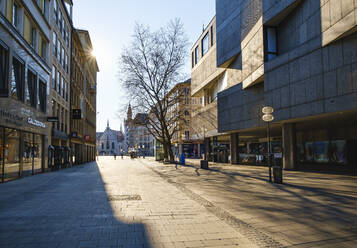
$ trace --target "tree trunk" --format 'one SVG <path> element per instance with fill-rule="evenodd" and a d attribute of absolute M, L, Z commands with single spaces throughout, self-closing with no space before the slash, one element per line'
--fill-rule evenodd
<path fill-rule="evenodd" d="M 173 152 L 171 148 L 172 145 L 170 139 L 168 142 L 168 149 L 170 161 L 170 163 L 174 163 L 175 161 L 175 157 Z"/>

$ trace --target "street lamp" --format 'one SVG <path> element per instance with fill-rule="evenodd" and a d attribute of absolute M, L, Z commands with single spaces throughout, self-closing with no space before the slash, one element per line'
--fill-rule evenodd
<path fill-rule="evenodd" d="M 270 122 L 274 120 L 274 117 L 272 113 L 274 112 L 274 111 L 273 107 L 267 106 L 266 106 L 262 108 L 262 112 L 264 115 L 262 116 L 262 120 L 265 122 L 267 122 L 267 129 L 268 147 L 268 158 L 269 176 L 269 182 L 272 182 L 271 170 L 270 155 L 271 150 L 270 137 Z"/>

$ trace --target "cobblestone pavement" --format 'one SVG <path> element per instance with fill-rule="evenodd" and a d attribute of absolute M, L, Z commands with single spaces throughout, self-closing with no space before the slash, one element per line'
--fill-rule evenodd
<path fill-rule="evenodd" d="M 211 213 L 223 220 L 252 243 L 259 247 L 273 247 L 277 246 L 292 247 L 357 247 L 357 176 L 352 176 L 302 172 L 284 171 L 284 184 L 268 184 L 268 169 L 264 167 L 250 166 L 234 166 L 219 164 L 210 165 L 210 170 L 202 170 L 198 168 L 198 160 L 189 160 L 189 166 L 182 166 L 166 165 L 146 159 L 140 160 L 169 183 L 177 188 L 203 206 Z"/>
<path fill-rule="evenodd" d="M 219 216 L 217 211 L 210 211 L 203 198 L 198 200 L 198 196 L 185 191 L 177 185 L 171 183 L 154 171 L 142 160 L 119 159 L 115 160 L 111 157 L 100 157 L 99 161 L 61 171 L 42 174 L 13 181 L 0 185 L 0 247 L 57 247 L 226 247 L 260 247 L 259 243 L 252 241 L 236 230 L 234 221 L 230 223 L 224 215 Z M 268 237 L 263 235 L 267 239 L 264 247 L 280 247 L 279 243 Z"/>

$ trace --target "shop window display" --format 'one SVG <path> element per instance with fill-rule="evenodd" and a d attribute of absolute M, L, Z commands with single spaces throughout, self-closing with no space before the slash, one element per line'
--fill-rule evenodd
<path fill-rule="evenodd" d="M 40 173 L 42 170 L 42 136 L 40 135 L 34 135 L 33 153 L 34 165 L 34 173 Z"/>
<path fill-rule="evenodd" d="M 23 151 L 23 155 L 22 159 L 23 165 L 23 174 L 26 175 L 32 174 L 33 162 L 33 158 L 32 160 L 33 154 L 33 134 L 31 133 L 23 133 L 24 146 Z"/>
<path fill-rule="evenodd" d="M 3 128 L 0 127 L 0 180 L 3 181 L 3 174 L 4 176 L 3 171 L 4 161 L 3 161 L 5 150 L 4 143 L 3 130 L 4 132 Z"/>
<path fill-rule="evenodd" d="M 5 164 L 4 171 L 4 179 L 5 181 L 17 178 L 19 177 L 20 169 L 20 156 L 19 152 L 20 144 L 20 134 L 17 130 L 6 128 L 5 129 L 5 135 L 4 156 L 4 160 Z"/>

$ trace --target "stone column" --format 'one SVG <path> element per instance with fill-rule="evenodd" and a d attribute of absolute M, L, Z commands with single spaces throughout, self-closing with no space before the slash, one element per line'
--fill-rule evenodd
<path fill-rule="evenodd" d="M 238 149 L 239 141 L 239 133 L 234 133 L 230 135 L 230 146 L 231 164 L 238 164 L 239 162 L 239 153 Z"/>
<path fill-rule="evenodd" d="M 205 138 L 204 142 L 205 150 L 205 158 L 203 159 L 208 160 L 209 153 L 210 147 L 209 148 L 210 144 L 210 138 Z"/>
<path fill-rule="evenodd" d="M 282 125 L 282 131 L 283 151 L 283 168 L 287 170 L 291 170 L 296 169 L 296 127 L 294 123 L 286 123 Z"/>

